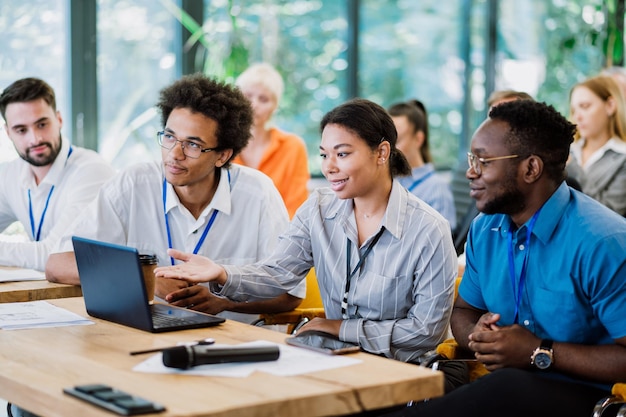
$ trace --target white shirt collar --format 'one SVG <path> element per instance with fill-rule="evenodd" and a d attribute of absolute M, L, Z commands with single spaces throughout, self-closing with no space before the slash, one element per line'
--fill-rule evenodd
<path fill-rule="evenodd" d="M 208 214 L 213 209 L 217 210 L 227 215 L 230 215 L 232 209 L 231 194 L 231 187 L 228 169 L 221 168 L 221 173 L 219 183 L 211 202 L 205 208 L 199 217 L 202 218 Z M 166 212 L 168 212 L 174 208 L 179 207 L 183 208 L 181 203 L 171 183 L 166 184 L 167 189 Z"/>
<path fill-rule="evenodd" d="M 610 139 L 601 147 L 593 153 L 583 166 L 582 162 L 582 149 L 586 141 L 583 137 L 571 145 L 571 151 L 575 158 L 583 168 L 591 165 L 597 161 L 609 150 L 622 154 L 626 154 L 626 142 L 614 137 Z"/>

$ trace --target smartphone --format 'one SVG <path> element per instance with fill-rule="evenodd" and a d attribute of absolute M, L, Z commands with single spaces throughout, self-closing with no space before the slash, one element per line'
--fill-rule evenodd
<path fill-rule="evenodd" d="M 296 336 L 287 338 L 285 341 L 287 344 L 312 350 L 331 355 L 336 355 L 356 352 L 360 352 L 360 347 L 352 343 L 341 341 L 336 337 L 328 333 L 319 331 L 310 330 L 298 333 Z"/>

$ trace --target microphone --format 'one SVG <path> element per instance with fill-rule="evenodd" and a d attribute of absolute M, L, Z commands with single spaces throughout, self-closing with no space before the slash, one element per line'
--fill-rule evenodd
<path fill-rule="evenodd" d="M 279 348 L 275 345 L 268 346 L 242 347 L 237 346 L 233 347 L 218 347 L 202 345 L 197 345 L 187 346 L 183 345 L 163 350 L 162 352 L 163 364 L 167 367 L 182 369 L 187 369 L 198 365 L 224 363 L 237 362 L 250 362 L 271 361 L 279 359 Z"/>

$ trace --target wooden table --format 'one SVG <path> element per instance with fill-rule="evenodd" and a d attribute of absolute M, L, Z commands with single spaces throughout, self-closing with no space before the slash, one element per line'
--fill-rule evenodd
<path fill-rule="evenodd" d="M 82 292 L 79 286 L 52 283 L 42 279 L 35 281 L 5 282 L 0 283 L 0 303 L 20 302 L 72 297 L 82 297 Z"/>
<path fill-rule="evenodd" d="M 162 404 L 167 408 L 166 412 L 152 415 L 168 416 L 305 417 L 349 414 L 443 395 L 443 375 L 436 371 L 364 353 L 354 354 L 364 362 L 356 365 L 290 377 L 283 377 L 257 372 L 246 378 L 237 378 L 141 373 L 131 370 L 149 356 L 130 356 L 129 351 L 174 345 L 178 342 L 213 337 L 219 343 L 233 344 L 257 340 L 265 340 L 282 343 L 287 335 L 261 328 L 230 321 L 213 328 L 154 334 L 92 318 L 94 325 L 8 331 L 0 330 L 0 397 L 44 417 L 91 416 L 111 417 L 113 414 L 62 393 L 62 389 L 80 384 L 101 383 Z M 82 298 L 64 298 L 49 302 L 87 317 Z"/>
<path fill-rule="evenodd" d="M 21 302 L 71 297 L 82 297 L 82 292 L 80 286 L 52 283 L 46 280 L 26 280 L 28 281 L 4 282 L 0 282 L 0 303 Z M 0 269 L 5 270 L 18 269 L 12 267 L 0 266 Z"/>

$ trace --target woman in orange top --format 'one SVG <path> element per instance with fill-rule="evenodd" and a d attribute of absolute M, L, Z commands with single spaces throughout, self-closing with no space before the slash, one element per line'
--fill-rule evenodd
<path fill-rule="evenodd" d="M 260 63 L 251 66 L 238 77 L 236 83 L 243 93 L 251 102 L 254 116 L 250 142 L 233 161 L 237 163 L 257 169 L 269 176 L 273 181 L 282 197 L 291 219 L 308 195 L 307 185 L 310 178 L 307 154 L 305 143 L 300 137 L 269 126 L 269 122 L 279 103 L 284 87 L 282 77 L 270 64 Z"/>

